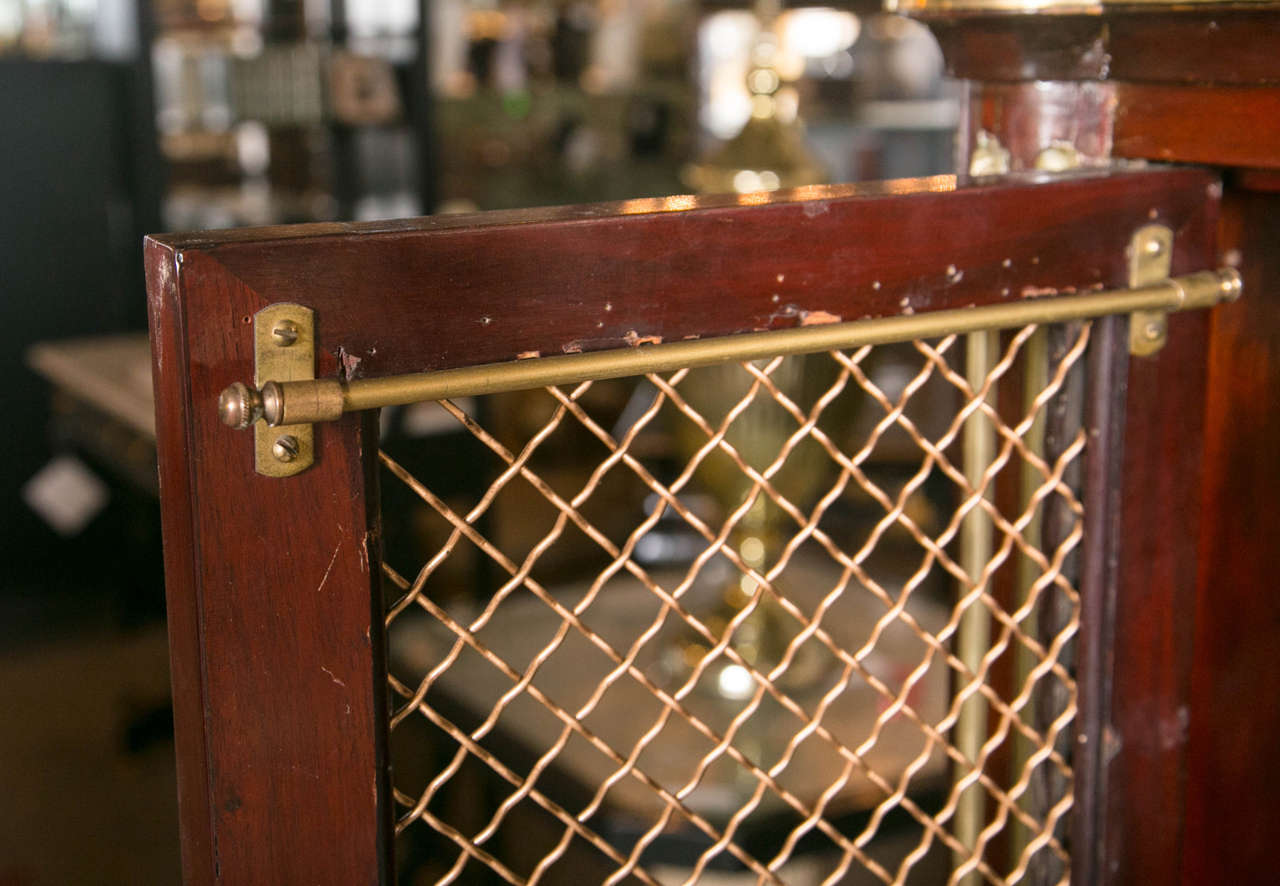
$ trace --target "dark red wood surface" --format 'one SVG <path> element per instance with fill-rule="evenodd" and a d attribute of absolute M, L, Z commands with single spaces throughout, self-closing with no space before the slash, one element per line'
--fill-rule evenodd
<path fill-rule="evenodd" d="M 1280 192 L 1280 169 L 1238 169 L 1230 170 L 1229 181 L 1232 189 L 1243 191 L 1255 191 L 1273 193 Z"/>
<path fill-rule="evenodd" d="M 1039 16 L 960 13 L 954 12 L 932 16 L 926 20 L 938 38 L 951 76 L 988 82 L 1019 81 L 1109 80 L 1140 83 L 1239 85 L 1280 84 L 1280 34 L 1275 25 L 1277 4 L 1249 3 L 1233 7 L 1111 10 L 1098 14 Z"/>
<path fill-rule="evenodd" d="M 1126 398 L 1125 439 L 1119 524 L 1118 577 L 1115 595 L 1110 710 L 1103 751 L 1110 759 L 1102 874 L 1106 883 L 1178 883 L 1185 814 L 1187 745 L 1201 479 L 1208 321 L 1205 311 L 1171 316 L 1168 343 L 1156 357 L 1131 360 Z"/>
<path fill-rule="evenodd" d="M 1054 15 L 1050 26 L 1043 18 L 1021 14 L 1009 15 L 962 13 L 933 14 L 924 18 L 937 39 L 944 55 L 947 73 L 953 77 L 985 82 L 1104 80 L 1110 60 L 1105 20 L 1099 15 Z"/>
<path fill-rule="evenodd" d="M 1274 871 L 1280 829 L 1274 807 L 1280 792 L 1280 757 L 1275 748 L 1280 731 L 1280 596 L 1277 592 L 1280 530 L 1280 408 L 1280 198 L 1273 194 L 1230 193 L 1224 202 L 1222 248 L 1229 258 L 1240 263 L 1249 297 L 1214 311 L 1208 377 L 1208 411 L 1204 469 L 1205 485 L 1192 689 L 1184 884 L 1260 882 Z"/>
<path fill-rule="evenodd" d="M 1113 520 L 1114 588 L 1104 605 L 1114 613 L 1109 630 L 1110 670 L 1103 673 L 1106 714 L 1101 751 L 1105 772 L 1099 781 L 1107 791 L 1096 838 L 1101 841 L 1098 876 L 1103 883 L 1173 883 L 1179 880 L 1185 827 L 1194 617 L 1205 425 L 1209 312 L 1170 315 L 1167 345 L 1154 356 L 1129 360 L 1125 385 L 1119 393 L 1124 415 L 1119 501 Z M 1216 231 L 1209 229 L 1185 240 L 1173 260 L 1173 275 L 1216 264 Z M 1109 430 L 1099 426 L 1099 440 Z"/>
<path fill-rule="evenodd" d="M 191 399 L 185 347 L 185 327 L 178 288 L 178 268 L 172 251 L 148 241 L 145 251 L 153 361 L 153 381 L 157 407 L 157 447 L 159 458 L 159 483 L 164 499 L 163 510 L 168 631 L 174 724 L 179 750 L 176 761 L 181 838 L 181 857 L 185 882 L 191 886 L 207 886 L 216 882 L 213 828 L 205 726 L 206 700 L 199 610 L 196 599 L 198 559 L 193 522 L 195 516 L 190 465 L 184 455 L 193 449 L 191 429 L 184 416 Z"/>
<path fill-rule="evenodd" d="M 1270 169 L 1280 167 L 1280 86 L 1213 86 L 1191 87 L 1123 83 L 1117 84 L 1114 152 L 1117 157 L 1140 158 L 1163 161 Z"/>
<path fill-rule="evenodd" d="M 267 301 L 302 291 L 319 312 L 320 345 L 331 355 L 342 354 L 353 373 L 372 376 L 505 360 L 533 351 L 545 355 L 778 327 L 837 318 L 846 320 L 1013 299 L 1099 285 L 1124 285 L 1127 269 L 1124 249 L 1137 226 L 1158 218 L 1182 235 L 1203 236 L 1206 203 L 1216 197 L 1216 178 L 1194 169 L 1085 174 L 1029 187 L 1026 180 L 958 187 L 952 177 L 807 189 L 774 198 L 677 198 L 555 210 L 422 220 L 387 226 L 312 226 L 173 238 L 175 248 L 198 249 Z"/>
<path fill-rule="evenodd" d="M 690 198 L 361 226 L 329 225 L 159 237 L 148 244 L 153 329 L 185 862 L 189 883 L 255 883 L 268 871 L 275 882 L 352 883 L 385 880 L 390 813 L 383 750 L 385 678 L 382 668 L 375 485 L 369 476 L 376 434 L 357 417 L 317 427 L 317 465 L 297 477 L 275 481 L 253 473 L 251 435 L 218 425 L 215 404 L 223 386 L 252 377 L 251 316 L 270 302 L 298 301 L 316 310 L 320 375 L 383 374 L 509 359 L 526 352 L 625 347 L 657 336 L 664 340 L 1017 299 L 1127 282 L 1127 245 L 1136 227 L 1156 219 L 1176 231 L 1175 267 L 1201 270 L 1216 223 L 1217 181 L 1202 170 L 1164 169 L 958 187 L 951 178 L 813 189 L 760 201 Z M 1164 368 L 1187 356 L 1195 320 L 1178 319 Z M 1157 391 L 1141 407 L 1158 410 L 1183 394 Z M 1152 428 L 1154 458 L 1181 459 Z M 1143 782 L 1142 748 L 1134 746 L 1134 785 Z M 1159 576 L 1181 564 L 1150 559 Z"/>
<path fill-rule="evenodd" d="M 1196 592 L 1208 339 L 1208 312 L 1170 315 L 1168 343 L 1156 356 L 1126 359 L 1127 337 L 1115 321 L 1100 323 L 1090 366 L 1094 374 L 1089 414 L 1091 433 L 1086 484 L 1087 517 L 1080 658 L 1081 712 L 1077 730 L 1078 804 L 1074 823 L 1077 866 L 1072 881 L 1079 884 L 1178 883 L 1187 799 L 1188 726 L 1190 721 L 1193 619 Z M 1174 259 L 1173 274 L 1215 263 L 1215 236 L 1204 234 Z"/>
<path fill-rule="evenodd" d="M 1233 7 L 1162 9 L 1136 9 L 1105 15 L 1110 79 L 1129 82 L 1234 85 L 1280 84 L 1280 31 L 1277 27 L 1277 3 L 1246 3 Z"/>
<path fill-rule="evenodd" d="M 213 407 L 223 386 L 252 375 L 252 315 L 268 301 L 229 274 L 210 256 L 152 241 L 147 245 L 151 310 L 184 869 L 187 883 L 385 883 L 389 813 L 384 759 L 385 675 L 382 669 L 375 488 L 366 473 L 376 447 L 376 433 L 360 415 L 317 429 L 318 463 L 304 475 L 283 480 L 260 477 L 253 470 L 252 437 L 220 426 Z M 306 296 L 303 292 L 275 292 L 273 301 Z M 337 366 L 327 354 L 320 368 L 332 374 Z"/>

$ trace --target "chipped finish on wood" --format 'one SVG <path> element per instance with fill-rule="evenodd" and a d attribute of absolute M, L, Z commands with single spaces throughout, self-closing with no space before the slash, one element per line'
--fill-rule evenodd
<path fill-rule="evenodd" d="M 253 371 L 252 315 L 270 300 L 237 280 L 210 255 L 148 242 L 167 578 L 180 784 L 184 866 L 188 883 L 256 883 L 269 871 L 273 882 L 341 884 L 381 882 L 387 871 L 385 835 L 389 812 L 384 758 L 385 674 L 382 669 L 375 488 L 368 478 L 376 447 L 376 431 L 362 415 L 317 428 L 320 458 L 307 474 L 282 481 L 257 475 L 246 436 L 220 425 L 212 407 L 224 385 Z M 321 354 L 320 371 L 336 372 L 333 356 Z M 306 296 L 277 290 L 272 297 Z"/>
<path fill-rule="evenodd" d="M 1280 169 L 1280 86 L 1190 87 L 1118 83 L 1114 151 L 1117 157 L 1152 159 L 1160 161 Z"/>
<path fill-rule="evenodd" d="M 1176 230 L 1198 231 L 1213 178 L 1198 170 L 1092 174 L 1028 188 L 1025 181 L 955 188 L 950 176 L 874 187 L 844 186 L 802 189 L 800 201 L 744 206 L 723 199 L 671 198 L 668 205 L 691 208 L 661 212 L 662 200 L 414 223 L 417 229 L 347 233 L 333 227 L 285 230 L 246 232 L 197 242 L 237 279 L 273 300 L 298 291 L 321 303 L 345 305 L 318 318 L 330 354 L 340 346 L 356 374 L 376 376 L 514 359 L 523 352 L 558 353 L 796 325 L 808 317 L 829 315 L 846 320 L 990 302 L 1093 286 L 1123 285 L 1126 275 L 1124 249 L 1132 232 L 1154 213 Z M 368 316 L 387 318 L 384 324 L 369 324 Z"/>
<path fill-rule="evenodd" d="M 1280 198 L 1273 194 L 1228 194 L 1224 202 L 1221 248 L 1236 255 L 1250 296 L 1213 313 L 1209 366 L 1208 430 L 1204 464 L 1205 487 L 1192 691 L 1187 828 L 1183 884 L 1260 882 L 1275 872 L 1275 799 L 1280 793 L 1280 758 L 1275 747 L 1280 728 L 1280 675 L 1277 665 L 1276 627 L 1280 624 L 1280 597 L 1275 591 L 1280 512 L 1275 502 L 1280 485 L 1280 412 L 1277 407 L 1280 361 Z"/>

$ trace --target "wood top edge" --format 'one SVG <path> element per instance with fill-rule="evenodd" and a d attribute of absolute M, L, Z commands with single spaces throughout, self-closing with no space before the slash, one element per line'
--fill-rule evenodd
<path fill-rule="evenodd" d="M 948 175 L 880 181 L 808 186 L 772 192 L 702 196 L 678 195 L 589 204 L 552 206 L 364 222 L 327 222 L 153 234 L 146 237 L 148 243 L 167 250 L 214 249 L 235 244 L 377 235 L 393 236 L 436 231 L 506 227 L 549 222 L 588 222 L 617 217 L 803 204 L 818 201 L 852 201 L 893 197 L 917 197 L 957 191 L 996 191 L 1042 180 L 1045 187 L 1065 186 L 1108 177 L 1195 174 L 1196 170 L 1151 164 L 1125 165 L 1053 174 L 1030 172 L 987 178 Z"/>

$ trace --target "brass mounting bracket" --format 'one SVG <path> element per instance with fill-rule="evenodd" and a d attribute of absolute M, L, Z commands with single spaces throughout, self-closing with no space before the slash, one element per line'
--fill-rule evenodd
<path fill-rule="evenodd" d="M 1162 225 L 1152 224 L 1143 226 L 1135 233 L 1130 245 L 1129 284 L 1131 288 L 1158 283 L 1169 278 L 1171 267 L 1173 236 L 1171 229 Z M 1154 355 L 1164 347 L 1167 339 L 1167 312 L 1160 310 L 1135 310 L 1129 316 L 1129 350 L 1131 355 L 1142 357 Z"/>
<path fill-rule="evenodd" d="M 310 423 L 270 425 L 264 413 L 277 414 L 274 409 L 264 408 L 264 400 L 274 396 L 280 382 L 315 381 L 315 333 L 314 312 L 307 307 L 290 303 L 277 303 L 262 309 L 253 317 L 255 366 L 253 390 L 239 381 L 228 387 L 221 396 L 218 407 L 224 423 L 237 428 L 254 427 L 255 470 L 258 474 L 275 478 L 289 477 L 303 472 L 314 463 L 314 426 Z"/>

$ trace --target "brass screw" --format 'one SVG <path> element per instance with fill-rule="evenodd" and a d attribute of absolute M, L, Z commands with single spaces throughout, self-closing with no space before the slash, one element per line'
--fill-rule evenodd
<path fill-rule="evenodd" d="M 1163 251 L 1164 246 L 1161 240 L 1153 237 L 1146 242 L 1145 246 L 1145 250 L 1148 255 L 1153 257 L 1160 255 Z"/>
<path fill-rule="evenodd" d="M 1149 321 L 1144 328 L 1144 334 L 1147 339 L 1151 341 L 1157 341 L 1162 337 L 1163 333 L 1162 325 L 1155 321 Z"/>
<path fill-rule="evenodd" d="M 278 347 L 287 347 L 291 346 L 297 342 L 299 335 L 299 329 L 296 323 L 290 320 L 281 320 L 272 330 L 272 337 Z"/>
<path fill-rule="evenodd" d="M 283 435 L 274 442 L 272 449 L 272 454 L 275 459 L 283 463 L 289 463 L 294 461 L 299 455 L 299 442 L 296 436 L 292 435 Z"/>

